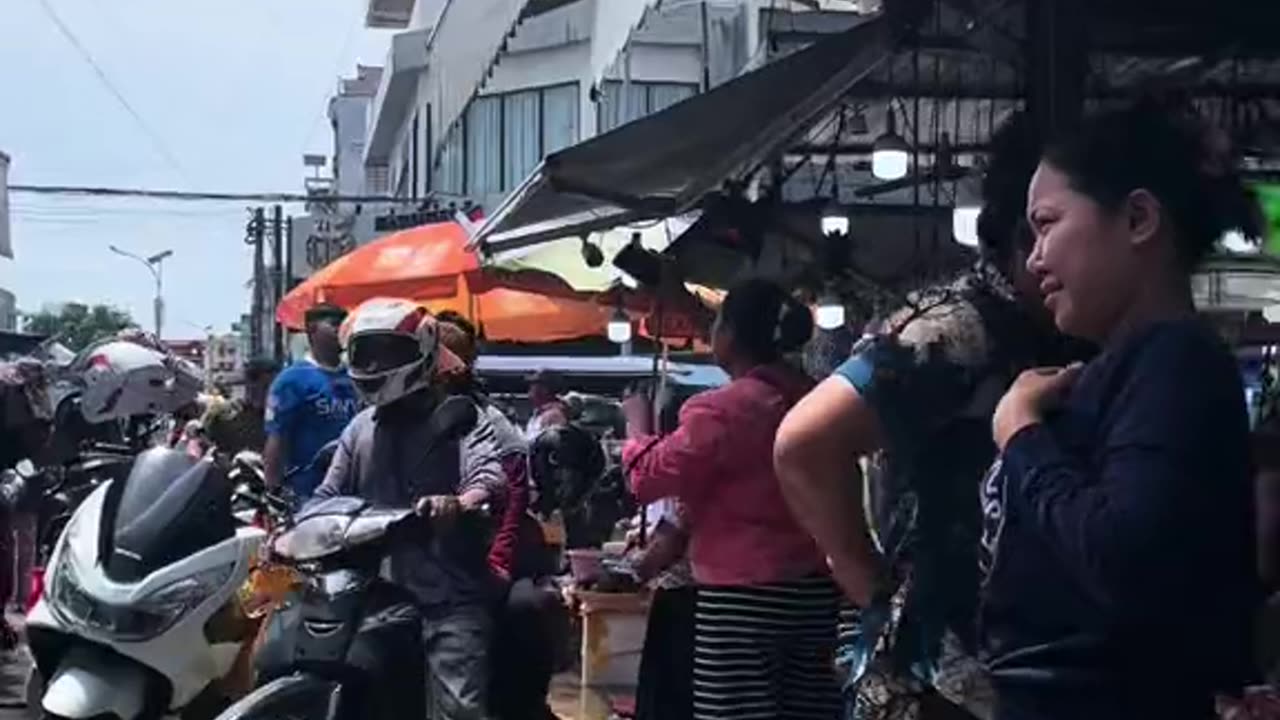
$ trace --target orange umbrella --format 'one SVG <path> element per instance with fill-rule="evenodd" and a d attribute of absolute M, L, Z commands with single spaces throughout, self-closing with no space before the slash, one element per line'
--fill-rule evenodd
<path fill-rule="evenodd" d="M 277 308 L 276 319 L 287 328 L 301 329 L 306 309 L 322 301 L 350 309 L 368 299 L 381 296 L 402 297 L 420 301 L 435 313 L 450 308 L 474 321 L 491 341 L 544 342 L 603 334 L 609 312 L 592 302 L 589 295 L 574 292 L 563 280 L 549 273 L 527 270 L 514 272 L 482 268 L 478 257 L 466 248 L 469 239 L 464 229 L 454 221 L 423 226 L 394 233 L 352 251 L 315 273 L 282 299 Z"/>
<path fill-rule="evenodd" d="M 528 342 L 549 342 L 575 339 L 604 334 L 610 312 L 590 299 L 570 299 L 509 287 L 494 287 L 476 294 L 464 293 L 452 298 L 422 301 L 424 305 L 434 313 L 452 310 L 470 318 L 482 332 L 485 338 L 492 341 Z"/>
<path fill-rule="evenodd" d="M 393 233 L 354 250 L 321 269 L 285 296 L 277 306 L 276 319 L 286 327 L 302 328 L 305 310 L 321 302 L 351 308 L 372 297 L 383 296 L 407 297 L 414 299 L 447 298 L 457 295 L 460 278 L 480 268 L 477 256 L 466 249 L 468 239 L 463 228 L 454 221 L 429 225 Z"/>

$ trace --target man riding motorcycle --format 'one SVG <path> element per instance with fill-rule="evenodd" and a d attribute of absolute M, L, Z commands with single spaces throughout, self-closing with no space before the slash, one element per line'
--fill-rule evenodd
<path fill-rule="evenodd" d="M 353 494 L 386 507 L 412 505 L 432 520 L 435 532 L 420 545 L 408 545 L 390 555 L 391 579 L 412 592 L 422 615 L 431 717 L 440 720 L 468 720 L 487 717 L 488 650 L 492 624 L 490 609 L 495 584 L 486 563 L 488 535 L 467 512 L 501 500 L 505 486 L 498 435 L 485 413 L 478 413 L 475 427 L 459 442 L 433 442 L 438 426 L 432 418 L 445 392 L 434 378 L 462 366 L 460 360 L 439 343 L 436 321 L 424 308 L 408 300 L 381 298 L 363 303 L 344 321 L 340 336 L 347 353 L 352 381 L 371 407 L 357 415 L 343 433 L 328 474 L 314 496 L 319 499 Z"/>
<path fill-rule="evenodd" d="M 568 619 L 558 591 L 546 581 L 556 570 L 538 523 L 529 512 L 530 481 L 527 444 L 523 435 L 483 393 L 473 371 L 477 353 L 477 333 L 474 326 L 462 316 L 447 311 L 438 315 L 440 341 L 464 363 L 465 368 L 440 376 L 452 393 L 473 398 L 493 423 L 501 439 L 501 455 L 507 483 L 507 498 L 489 555 L 489 566 L 505 591 L 498 601 L 491 668 L 490 709 L 499 720 L 557 720 L 546 701 L 557 660 L 556 643 L 568 633 Z"/>

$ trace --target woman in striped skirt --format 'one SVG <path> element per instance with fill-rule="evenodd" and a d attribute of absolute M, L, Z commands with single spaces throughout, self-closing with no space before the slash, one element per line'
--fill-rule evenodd
<path fill-rule="evenodd" d="M 694 662 L 694 717 L 698 720 L 763 718 L 790 720 L 835 720 L 841 704 L 833 667 L 839 595 L 815 542 L 797 523 L 781 495 L 772 460 L 774 434 L 786 411 L 812 387 L 808 377 L 782 359 L 801 348 L 813 332 L 810 311 L 773 283 L 754 279 L 732 289 L 724 300 L 711 340 L 718 363 L 731 375 L 732 383 L 689 400 L 681 410 L 678 429 L 661 438 L 650 434 L 651 411 L 642 399 L 626 401 L 630 438 L 623 452 L 634 494 L 642 503 L 675 496 L 683 502 L 688 524 L 690 561 L 697 586 Z"/>

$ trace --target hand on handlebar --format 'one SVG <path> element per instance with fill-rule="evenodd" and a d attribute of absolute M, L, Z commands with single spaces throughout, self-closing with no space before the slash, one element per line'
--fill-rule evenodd
<path fill-rule="evenodd" d="M 432 520 L 438 528 L 444 529 L 452 525 L 463 511 L 462 504 L 457 496 L 447 495 L 435 495 L 422 497 L 415 504 L 415 512 L 420 516 Z"/>

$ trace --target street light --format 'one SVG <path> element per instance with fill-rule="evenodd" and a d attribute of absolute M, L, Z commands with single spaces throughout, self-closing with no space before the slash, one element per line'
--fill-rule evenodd
<path fill-rule="evenodd" d="M 844 303 L 834 291 L 829 288 L 818 299 L 815 310 L 815 325 L 824 330 L 834 330 L 845 325 L 846 321 L 846 313 Z"/>
<path fill-rule="evenodd" d="M 145 257 L 123 250 L 116 246 L 109 244 L 109 250 L 118 255 L 135 260 L 143 264 L 151 273 L 155 281 L 154 312 L 154 329 L 157 339 L 162 337 L 164 304 L 163 297 L 162 262 L 174 254 L 172 250 L 165 250 L 159 253 Z"/>
<path fill-rule="evenodd" d="M 631 341 L 632 337 L 632 327 L 631 320 L 620 306 L 615 311 L 607 325 L 607 335 L 610 341 L 616 344 L 622 345 Z"/>

